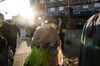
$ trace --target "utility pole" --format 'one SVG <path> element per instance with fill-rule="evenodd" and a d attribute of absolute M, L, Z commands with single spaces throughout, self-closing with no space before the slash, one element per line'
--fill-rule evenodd
<path fill-rule="evenodd" d="M 44 11 L 45 9 L 44 14 L 46 17 L 47 13 L 47 0 L 45 0 Z"/>
<path fill-rule="evenodd" d="M 66 9 L 68 12 L 68 25 L 65 26 L 68 26 L 68 34 L 69 38 L 68 36 L 69 40 L 73 41 L 72 40 L 72 39 L 74 36 L 74 31 L 75 29 L 74 22 L 73 18 L 74 20 L 73 15 L 73 8 L 71 6 L 70 0 L 65 1 L 67 2 L 67 9 Z"/>

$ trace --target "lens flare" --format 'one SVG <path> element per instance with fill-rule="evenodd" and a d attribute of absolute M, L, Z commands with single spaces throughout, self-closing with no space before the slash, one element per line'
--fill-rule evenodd
<path fill-rule="evenodd" d="M 4 2 L 0 3 L 0 10 L 1 10 L 8 13 L 8 14 L 4 15 L 8 18 L 12 18 L 10 17 L 19 15 L 23 17 L 24 17 L 30 21 L 27 23 L 31 23 L 32 22 L 33 24 L 32 20 L 34 20 L 36 15 L 36 11 L 32 8 L 31 10 L 30 5 L 30 0 L 5 0 Z M 15 14 L 13 15 L 9 15 L 9 12 L 10 13 Z M 22 21 L 26 21 L 24 20 L 23 20 L 20 18 Z"/>

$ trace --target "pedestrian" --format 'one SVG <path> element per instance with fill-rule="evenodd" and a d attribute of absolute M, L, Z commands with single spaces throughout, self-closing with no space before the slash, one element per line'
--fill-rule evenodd
<path fill-rule="evenodd" d="M 28 37 L 28 41 L 27 42 L 28 46 L 30 46 L 32 39 L 33 36 L 36 29 L 36 26 L 34 25 L 30 26 L 29 25 L 27 29 L 26 30 L 26 37 Z"/>
<path fill-rule="evenodd" d="M 100 14 L 98 11 L 97 13 L 93 15 L 93 16 L 89 18 L 85 24 L 83 29 L 81 42 L 82 42 L 81 46 L 80 46 L 79 61 L 79 66 L 100 66 Z"/>
<path fill-rule="evenodd" d="M 35 28 L 33 24 L 32 26 L 29 26 L 26 30 L 26 37 L 31 38 L 33 37 L 35 30 L 36 26 Z"/>
<path fill-rule="evenodd" d="M 61 47 L 63 51 L 64 49 L 64 38 L 66 30 L 66 25 L 63 21 L 63 20 L 62 16 L 60 19 L 59 17 L 59 35 L 62 43 Z"/>
<path fill-rule="evenodd" d="M 42 60 L 42 62 L 46 64 L 42 65 L 44 64 L 41 65 L 41 63 L 39 66 L 59 66 L 57 65 L 62 66 L 63 62 L 63 56 L 61 48 L 61 42 L 59 38 L 59 36 L 57 31 L 57 27 L 53 22 L 53 18 L 51 17 L 47 17 L 44 21 L 41 26 L 37 27 L 33 37 L 32 44 L 32 48 L 33 50 L 31 54 L 35 54 L 34 53 L 33 51 L 36 50 L 33 48 L 42 48 L 40 53 L 43 52 L 42 57 L 39 58 L 41 59 L 37 61 L 38 63 L 36 64 L 39 64 L 40 60 Z M 29 61 L 29 65 L 27 65 L 27 62 L 24 66 L 35 66 L 34 64 L 32 65 L 31 64 Z M 35 56 L 33 55 L 32 55 L 30 56 Z M 32 62 L 34 63 L 36 62 Z M 32 58 L 31 59 L 32 61 Z"/>
<path fill-rule="evenodd" d="M 21 35 L 20 30 L 20 29 L 16 22 L 13 20 L 11 22 L 11 28 L 12 32 L 11 30 L 12 43 L 12 50 L 15 55 L 17 43 L 17 37 L 19 36 L 20 38 L 20 33 Z"/>
<path fill-rule="evenodd" d="M 6 47 L 6 41 L 2 35 L 0 35 L 0 66 L 6 66 L 5 63 L 5 61 L 8 59 L 5 59 L 5 54 L 4 56 Z"/>
<path fill-rule="evenodd" d="M 9 49 L 11 46 L 11 42 L 12 42 L 10 33 L 11 29 L 9 24 L 5 22 L 4 15 L 0 13 L 0 34 L 6 39 L 7 43 L 6 47 L 3 52 L 2 55 L 2 57 L 4 61 L 4 66 L 10 66 L 9 57 L 8 58 L 9 54 Z"/>

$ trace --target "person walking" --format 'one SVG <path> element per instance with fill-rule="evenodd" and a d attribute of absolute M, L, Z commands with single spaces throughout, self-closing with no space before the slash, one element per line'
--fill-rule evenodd
<path fill-rule="evenodd" d="M 18 26 L 14 20 L 11 22 L 11 28 L 12 32 L 11 30 L 12 43 L 12 50 L 15 55 L 17 43 L 17 38 L 19 34 L 19 38 L 21 34 L 19 26 Z"/>
<path fill-rule="evenodd" d="M 43 60 L 42 60 L 45 64 L 46 65 L 42 65 L 40 64 L 39 66 L 59 66 L 57 65 L 62 66 L 63 62 L 63 56 L 61 48 L 61 41 L 60 41 L 58 33 L 56 28 L 58 27 L 52 22 L 54 22 L 52 17 L 48 17 L 44 19 L 44 21 L 41 26 L 37 27 L 37 28 L 34 34 L 32 41 L 32 49 L 37 48 L 43 48 L 40 50 L 44 50 L 41 52 L 43 52 L 42 57 L 39 59 L 41 60 L 43 56 Z M 30 65 L 32 63 L 29 62 L 29 65 L 26 64 L 23 66 L 34 66 L 36 65 L 32 64 L 34 65 Z M 31 53 L 34 54 L 34 53 L 35 52 Z M 46 62 L 45 60 L 46 57 Z M 47 62 L 47 65 L 46 64 Z"/>
<path fill-rule="evenodd" d="M 3 61 L 4 65 L 5 66 L 11 66 L 11 62 L 9 60 L 9 56 L 8 58 L 9 54 L 9 51 L 11 47 L 12 40 L 11 39 L 11 33 L 10 35 L 11 29 L 11 25 L 6 22 L 4 18 L 4 15 L 0 13 L 0 34 L 6 39 L 7 43 L 5 50 L 3 52 L 3 56 L 2 54 L 3 58 L 4 62 Z"/>
<path fill-rule="evenodd" d="M 79 62 L 78 66 L 100 66 L 100 12 L 96 12 L 96 14 L 95 14 L 89 18 L 85 24 L 82 32 L 82 36 L 81 41 L 82 43 L 80 47 L 79 58 Z"/>

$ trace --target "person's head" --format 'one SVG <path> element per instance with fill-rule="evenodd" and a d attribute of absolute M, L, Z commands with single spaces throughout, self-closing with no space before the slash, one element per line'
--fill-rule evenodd
<path fill-rule="evenodd" d="M 4 15 L 0 13 L 0 25 L 2 23 L 4 19 Z"/>
<path fill-rule="evenodd" d="M 83 30 L 81 40 L 84 45 L 85 43 L 85 46 L 91 46 L 93 45 L 91 44 L 96 45 L 100 47 L 100 14 L 99 12 L 96 16 L 96 14 L 89 18 L 85 24 Z M 97 24 L 92 24 L 95 23 Z"/>

